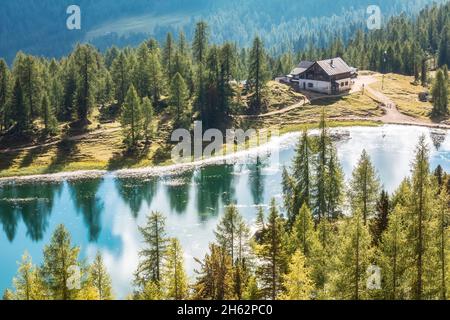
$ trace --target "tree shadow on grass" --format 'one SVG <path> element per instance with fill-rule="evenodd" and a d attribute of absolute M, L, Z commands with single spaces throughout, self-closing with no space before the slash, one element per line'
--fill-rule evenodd
<path fill-rule="evenodd" d="M 43 147 L 34 148 L 29 150 L 28 150 L 26 154 L 22 159 L 20 163 L 20 168 L 25 168 L 30 166 L 39 156 L 44 154 L 48 152 L 50 150 L 51 146 L 45 146 Z"/>
<path fill-rule="evenodd" d="M 1 153 L 0 154 L 0 172 L 4 170 L 9 170 L 14 163 L 15 159 L 16 160 L 20 153 L 20 151 L 13 151 L 15 152 Z"/>
<path fill-rule="evenodd" d="M 79 154 L 79 149 L 77 145 L 77 141 L 69 140 L 63 140 L 57 144 L 57 149 L 56 154 L 46 171 L 47 173 L 51 173 L 61 171 L 70 161 L 75 160 L 76 155 Z"/>

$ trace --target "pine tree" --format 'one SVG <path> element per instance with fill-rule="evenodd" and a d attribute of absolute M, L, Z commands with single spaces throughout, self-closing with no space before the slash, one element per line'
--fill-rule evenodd
<path fill-rule="evenodd" d="M 154 130 L 153 126 L 154 112 L 153 106 L 150 99 L 148 97 L 144 97 L 142 104 L 143 124 L 143 132 L 146 142 L 148 143 L 151 139 L 153 135 L 153 130 Z"/>
<path fill-rule="evenodd" d="M 19 81 L 22 89 L 23 95 L 23 102 L 26 106 L 27 110 L 29 110 L 30 122 L 38 115 L 39 107 L 41 100 L 42 84 L 42 80 L 40 70 L 37 59 L 31 56 L 24 55 L 23 53 L 18 53 L 14 62 L 13 71 L 15 79 Z"/>
<path fill-rule="evenodd" d="M 282 176 L 282 181 L 283 201 L 284 207 L 287 212 L 288 222 L 290 228 L 294 222 L 296 216 L 296 212 L 294 208 L 295 200 L 294 196 L 295 194 L 295 185 L 293 177 L 289 173 L 285 166 L 283 167 Z"/>
<path fill-rule="evenodd" d="M 450 252 L 450 230 L 449 226 L 450 222 L 449 203 L 449 196 L 447 188 L 443 187 L 439 195 L 437 210 L 437 230 L 436 234 L 438 241 L 438 253 L 439 275 L 439 282 L 438 286 L 439 290 L 439 298 L 442 300 L 446 300 L 448 297 L 448 287 L 450 279 L 450 270 L 449 266 Z"/>
<path fill-rule="evenodd" d="M 434 116 L 444 116 L 448 114 L 448 80 L 443 71 L 443 70 L 439 69 L 436 74 L 436 79 L 432 89 L 433 101 L 433 110 L 432 112 Z"/>
<path fill-rule="evenodd" d="M 330 145 L 329 150 L 329 154 L 328 158 L 326 176 L 325 194 L 326 204 L 327 202 L 326 210 L 328 219 L 335 219 L 338 215 L 340 206 L 342 203 L 344 184 L 344 174 L 342 168 L 336 155 L 337 153 L 333 145 Z"/>
<path fill-rule="evenodd" d="M 371 231 L 375 244 L 378 244 L 384 231 L 385 231 L 388 225 L 389 218 L 390 206 L 389 194 L 383 189 L 376 204 L 376 208 L 375 215 L 373 221 L 371 225 Z"/>
<path fill-rule="evenodd" d="M 208 46 L 209 29 L 207 23 L 203 21 L 197 23 L 194 36 L 193 45 L 192 43 L 193 51 L 193 56 L 197 64 L 201 64 L 205 62 L 207 54 Z"/>
<path fill-rule="evenodd" d="M 10 78 L 10 73 L 8 67 L 6 63 L 3 59 L 0 59 L 0 132 L 8 129 L 9 115 L 8 113 L 7 102 L 9 100 Z"/>
<path fill-rule="evenodd" d="M 50 135 L 54 135 L 57 131 L 58 129 L 57 124 L 57 120 L 54 114 L 53 108 L 51 107 L 48 96 L 44 92 L 41 106 L 42 110 L 41 113 L 43 118 L 44 124 L 45 132 Z"/>
<path fill-rule="evenodd" d="M 6 301 L 10 301 L 15 300 L 15 299 L 14 295 L 10 289 L 5 289 L 5 290 L 3 294 L 2 300 Z"/>
<path fill-rule="evenodd" d="M 288 267 L 288 272 L 283 278 L 283 285 L 286 291 L 280 297 L 281 300 L 311 300 L 314 288 L 314 284 L 311 278 L 311 272 L 310 268 L 306 264 L 306 259 L 300 250 L 295 252 Z"/>
<path fill-rule="evenodd" d="M 112 300 L 114 297 L 112 291 L 112 286 L 111 279 L 106 268 L 104 264 L 102 255 L 98 252 L 95 257 L 94 262 L 90 265 L 89 272 L 89 280 L 90 284 L 94 289 L 99 300 Z"/>
<path fill-rule="evenodd" d="M 320 134 L 317 147 L 318 153 L 315 160 L 315 175 L 314 196 L 315 200 L 314 207 L 314 212 L 319 222 L 326 216 L 327 212 L 326 190 L 327 178 L 327 162 L 329 146 L 329 139 L 327 127 L 325 119 L 325 111 L 323 108 L 322 112 L 320 124 Z"/>
<path fill-rule="evenodd" d="M 150 80 L 151 75 L 149 74 L 150 70 L 150 51 L 146 44 L 142 43 L 137 50 L 137 58 L 135 67 L 133 69 L 133 83 L 136 90 L 140 98 L 146 97 L 150 97 L 151 95 L 150 89 L 151 85 Z"/>
<path fill-rule="evenodd" d="M 189 96 L 188 89 L 184 80 L 180 73 L 177 72 L 173 78 L 171 82 L 170 93 L 170 105 L 173 109 L 173 112 L 175 116 L 175 125 L 183 125 L 184 121 L 186 117 L 186 112 L 189 108 Z"/>
<path fill-rule="evenodd" d="M 259 264 L 257 270 L 258 281 L 261 286 L 260 288 L 263 296 L 270 299 L 275 300 L 283 290 L 283 275 L 286 271 L 287 265 L 287 256 L 285 243 L 286 239 L 285 228 L 283 219 L 280 217 L 274 198 L 271 203 L 271 208 L 261 243 L 258 246 L 256 250 L 256 255 L 259 260 Z"/>
<path fill-rule="evenodd" d="M 148 216 L 146 226 L 138 228 L 144 239 L 145 247 L 139 253 L 141 260 L 139 263 L 135 276 L 135 284 L 142 289 L 147 283 L 151 282 L 155 283 L 159 288 L 161 284 L 164 261 L 167 250 L 168 239 L 165 230 L 165 217 L 159 212 L 153 212 Z"/>
<path fill-rule="evenodd" d="M 385 232 L 383 232 L 379 245 L 377 257 L 377 263 L 380 267 L 382 272 L 381 274 L 383 298 L 388 300 L 407 299 L 407 289 L 405 285 L 408 266 L 407 253 L 407 245 L 405 215 L 405 208 L 400 205 L 398 205 L 393 211 L 389 220 L 389 223 Z"/>
<path fill-rule="evenodd" d="M 142 107 L 139 98 L 135 89 L 133 85 L 131 85 L 128 92 L 123 109 L 121 118 L 121 122 L 124 132 L 125 136 L 125 140 L 128 146 L 132 148 L 136 147 L 137 143 L 140 138 L 143 126 L 142 125 Z"/>
<path fill-rule="evenodd" d="M 196 259 L 196 262 L 200 264 L 201 268 L 199 271 L 195 270 L 198 276 L 194 287 L 195 295 L 194 299 L 217 300 L 227 300 L 234 299 L 233 291 L 233 280 L 232 261 L 230 255 L 228 255 L 225 249 L 214 244 L 210 244 L 210 253 L 207 253 L 203 261 Z"/>
<path fill-rule="evenodd" d="M 173 61 L 176 50 L 175 45 L 172 34 L 168 31 L 166 38 L 165 44 L 164 45 L 162 59 L 164 63 L 164 68 L 168 78 L 167 80 L 170 81 L 172 78 L 174 74 L 172 73 L 173 71 Z"/>
<path fill-rule="evenodd" d="M 160 61 L 160 56 L 158 52 L 154 52 L 150 54 L 149 67 L 148 73 L 150 76 L 149 82 L 150 80 L 149 96 L 152 100 L 154 106 L 158 105 L 162 94 L 164 93 L 165 85 L 165 81 L 164 81 L 162 69 Z"/>
<path fill-rule="evenodd" d="M 29 129 L 31 124 L 30 121 L 31 118 L 29 110 L 27 106 L 24 102 L 24 97 L 21 82 L 16 78 L 13 90 L 11 100 L 11 120 L 15 121 L 16 127 L 17 132 L 22 134 L 27 132 Z"/>
<path fill-rule="evenodd" d="M 380 191 L 380 183 L 375 169 L 372 164 L 369 156 L 365 150 L 364 150 L 358 163 L 352 174 L 352 179 L 350 183 L 350 187 L 349 194 L 351 206 L 354 212 L 360 210 L 363 216 L 364 224 L 374 215 L 376 208 L 376 203 L 378 195 Z"/>
<path fill-rule="evenodd" d="M 122 106 L 125 101 L 131 83 L 130 74 L 130 66 L 127 57 L 122 51 L 117 58 L 113 61 L 111 69 L 111 75 L 113 79 L 115 86 L 115 93 L 118 105 Z"/>
<path fill-rule="evenodd" d="M 19 265 L 18 274 L 13 280 L 14 287 L 15 291 L 13 295 L 16 300 L 42 300 L 46 299 L 46 292 L 40 273 L 39 269 L 32 263 L 32 259 L 26 251 L 22 258 L 21 264 Z"/>
<path fill-rule="evenodd" d="M 99 70 L 101 69 L 101 65 L 99 53 L 90 45 L 78 45 L 75 50 L 72 57 L 73 59 L 77 76 L 77 91 L 76 95 L 77 99 L 77 110 L 78 120 L 79 120 L 85 123 L 88 121 L 88 116 L 96 103 L 95 99 L 97 87 L 96 88 Z"/>
<path fill-rule="evenodd" d="M 163 285 L 165 293 L 165 298 L 172 300 L 186 300 L 189 294 L 189 290 L 188 279 L 184 267 L 183 251 L 179 242 L 177 239 L 173 238 L 167 247 L 166 257 L 164 266 L 163 275 Z"/>
<path fill-rule="evenodd" d="M 289 243 L 292 253 L 299 250 L 305 258 L 311 257 L 312 253 L 317 249 L 318 243 L 318 237 L 316 232 L 315 227 L 314 221 L 310 209 L 304 203 L 297 216 L 291 232 L 291 237 Z"/>
<path fill-rule="evenodd" d="M 434 276 L 437 270 L 434 267 L 435 260 L 434 253 L 431 247 L 432 242 L 430 237 L 433 237 L 431 227 L 431 213 L 434 206 L 433 195 L 435 194 L 432 187 L 432 180 L 430 174 L 429 163 L 428 159 L 429 155 L 429 150 L 425 140 L 425 136 L 421 136 L 417 147 L 414 161 L 412 166 L 411 193 L 408 214 L 408 236 L 407 241 L 411 255 L 411 260 L 414 265 L 409 276 L 411 289 L 414 299 L 420 300 L 429 296 Z"/>
<path fill-rule="evenodd" d="M 312 160 L 313 154 L 310 140 L 308 134 L 306 130 L 304 130 L 296 150 L 296 155 L 293 162 L 293 166 L 292 170 L 295 183 L 295 192 L 293 212 L 295 214 L 297 214 L 301 207 L 305 204 L 309 207 L 311 206 L 311 186 L 312 182 L 311 175 L 312 175 L 311 170 Z"/>
<path fill-rule="evenodd" d="M 74 272 L 73 268 L 79 268 L 81 274 L 83 269 L 81 264 L 78 259 L 79 257 L 80 247 L 73 247 L 71 243 L 71 237 L 68 231 L 63 225 L 59 225 L 56 229 L 51 239 L 50 244 L 44 247 L 44 256 L 42 268 L 42 275 L 46 288 L 48 288 L 53 299 L 58 300 L 71 300 L 76 299 L 80 290 L 79 286 L 75 282 L 73 286 L 68 285 L 71 279 L 75 281 L 80 280 L 71 278 L 77 276 L 72 272 Z"/>
<path fill-rule="evenodd" d="M 261 112 L 263 93 L 266 83 L 269 79 L 269 73 L 267 68 L 266 55 L 264 47 L 262 40 L 258 37 L 256 37 L 253 42 L 252 48 L 250 52 L 249 61 L 249 67 L 247 83 L 249 90 L 252 95 L 251 104 L 251 110 L 255 115 Z"/>
<path fill-rule="evenodd" d="M 334 273 L 331 280 L 333 296 L 337 299 L 345 299 L 358 300 L 368 298 L 368 291 L 366 279 L 366 273 L 370 264 L 372 253 L 370 232 L 364 223 L 362 214 L 358 211 L 340 227 L 338 241 L 336 244 L 335 253 L 336 255 L 335 260 Z"/>

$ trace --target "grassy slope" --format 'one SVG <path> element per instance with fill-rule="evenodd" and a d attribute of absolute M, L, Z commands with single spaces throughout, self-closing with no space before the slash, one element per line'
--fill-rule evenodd
<path fill-rule="evenodd" d="M 418 98 L 419 93 L 423 92 L 428 90 L 420 85 L 413 85 L 414 78 L 412 77 L 395 74 L 386 74 L 385 79 L 384 90 L 382 90 L 382 75 L 376 75 L 378 81 L 371 85 L 372 88 L 383 93 L 392 100 L 396 104 L 399 111 L 407 115 L 424 120 L 428 120 L 432 109 L 432 104 L 429 102 L 421 102 Z"/>
<path fill-rule="evenodd" d="M 105 124 L 100 124 L 100 130 L 97 130 L 98 122 L 94 121 L 91 134 L 77 141 L 64 141 L 60 143 L 28 150 L 4 154 L 0 153 L 0 177 L 49 173 L 65 171 L 90 170 L 94 169 L 105 170 L 112 170 L 122 168 L 133 168 L 156 165 L 165 165 L 170 163 L 167 157 L 170 152 L 170 146 L 164 142 L 169 133 L 170 124 L 162 122 L 154 124 L 158 137 L 147 149 L 136 156 L 128 156 L 124 154 L 120 124 L 116 122 Z M 317 127 L 322 108 L 324 107 L 330 120 L 330 126 L 363 126 L 380 125 L 376 121 L 370 121 L 372 117 L 381 116 L 382 112 L 377 103 L 367 96 L 358 93 L 339 98 L 326 98 L 305 106 L 291 110 L 285 113 L 256 120 L 240 120 L 235 125 L 242 128 L 268 128 L 277 129 L 282 133 Z M 271 82 L 269 86 L 269 94 L 267 98 L 269 102 L 268 111 L 278 110 L 296 103 L 303 99 L 302 95 L 294 92 L 286 86 Z M 405 106 L 416 100 L 416 96 L 409 92 L 413 89 L 403 77 L 392 75 L 387 81 L 387 88 L 384 92 L 388 95 L 392 89 L 392 98 L 400 97 Z M 400 89 L 395 89 L 397 77 L 401 78 Z M 406 94 L 402 95 L 395 90 L 404 90 Z M 372 84 L 375 88 L 381 84 Z"/>

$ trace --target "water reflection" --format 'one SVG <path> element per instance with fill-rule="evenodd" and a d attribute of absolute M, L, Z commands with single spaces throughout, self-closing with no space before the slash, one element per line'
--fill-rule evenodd
<path fill-rule="evenodd" d="M 103 179 L 93 179 L 91 180 L 85 180 L 73 182 L 69 182 L 68 185 L 77 213 L 82 215 L 85 224 L 88 229 L 89 237 L 89 241 L 97 241 L 101 230 L 101 220 L 100 218 L 104 208 L 104 201 L 97 195 L 99 188 L 102 183 Z"/>
<path fill-rule="evenodd" d="M 0 221 L 9 241 L 12 242 L 15 237 L 19 218 L 21 217 L 26 227 L 26 234 L 33 242 L 41 241 L 47 229 L 48 223 L 53 206 L 55 197 L 60 193 L 62 187 L 62 183 L 40 183 L 38 184 L 14 185 L 15 184 L 6 185 L 0 188 Z"/>
<path fill-rule="evenodd" d="M 118 297 L 124 298 L 131 290 L 130 285 L 138 258 L 137 254 L 142 244 L 138 229 L 145 221 L 145 215 L 151 211 L 160 211 L 167 216 L 167 230 L 169 235 L 178 237 L 184 247 L 187 269 L 190 274 L 195 267 L 193 257 L 202 257 L 209 241 L 214 239 L 214 230 L 226 205 L 236 203 L 244 218 L 250 223 L 254 221 L 257 205 L 267 205 L 272 197 L 276 197 L 280 205 L 281 174 L 274 169 L 291 163 L 298 135 L 292 134 L 280 143 L 274 144 L 274 148 L 283 147 L 279 159 L 265 154 L 250 157 L 235 165 L 219 165 L 203 167 L 176 175 L 151 178 L 116 178 L 112 174 L 102 179 L 72 181 L 65 183 L 39 183 L 24 185 L 0 185 L 0 293 L 8 286 L 17 270 L 17 263 L 24 250 L 29 250 L 37 264 L 42 260 L 42 247 L 50 240 L 50 236 L 57 224 L 64 223 L 70 230 L 75 243 L 81 247 L 82 257 L 89 260 L 98 250 L 103 253 Z M 441 165 L 445 171 L 450 172 L 450 141 L 438 131 L 417 127 L 386 126 L 374 128 L 355 128 L 341 129 L 348 132 L 348 138 L 337 143 L 338 153 L 347 181 L 362 151 L 366 149 L 378 171 L 385 188 L 392 193 L 404 178 L 410 174 L 410 166 L 419 135 L 426 134 L 430 148 L 431 168 Z"/>
<path fill-rule="evenodd" d="M 117 189 L 118 193 L 121 198 L 129 207 L 133 216 L 137 218 L 142 206 L 145 201 L 149 207 L 157 189 L 157 179 L 149 179 L 125 178 L 115 179 L 115 185 Z"/>
<path fill-rule="evenodd" d="M 216 216 L 219 210 L 219 204 L 228 205 L 234 200 L 235 192 L 233 181 L 235 177 L 234 172 L 234 165 L 226 165 L 220 166 L 216 165 L 214 166 L 202 168 L 195 176 L 194 180 L 197 188 L 197 211 L 202 221 L 206 221 L 209 217 Z"/>
<path fill-rule="evenodd" d="M 189 200 L 190 190 L 193 184 L 192 182 L 194 171 L 189 171 L 183 174 L 172 178 L 165 181 L 166 190 L 171 210 L 176 212 L 177 214 L 181 214 L 185 212 L 187 208 Z"/>

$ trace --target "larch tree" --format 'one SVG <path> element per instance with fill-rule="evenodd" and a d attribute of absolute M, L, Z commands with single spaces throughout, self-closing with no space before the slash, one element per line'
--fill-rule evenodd
<path fill-rule="evenodd" d="M 314 202 L 313 211 L 319 223 L 327 214 L 326 188 L 327 182 L 327 171 L 329 143 L 329 139 L 327 126 L 325 116 L 325 111 L 323 108 L 320 123 L 320 134 L 317 143 L 317 154 L 315 158 L 314 169 L 315 169 L 314 186 Z"/>
<path fill-rule="evenodd" d="M 173 75 L 173 68 L 174 58 L 176 51 L 176 47 L 175 43 L 173 39 L 172 33 L 168 32 L 166 38 L 165 42 L 163 47 L 162 60 L 164 64 L 164 69 L 166 73 L 168 82 L 172 79 Z"/>
<path fill-rule="evenodd" d="M 128 59 L 126 55 L 122 52 L 121 51 L 119 55 L 113 61 L 111 69 L 111 75 L 113 79 L 115 87 L 115 97 L 120 108 L 125 101 L 131 82 L 130 71 L 130 67 Z"/>
<path fill-rule="evenodd" d="M 163 76 L 163 73 L 160 61 L 160 55 L 157 51 L 150 54 L 148 74 L 150 75 L 150 86 L 149 90 L 150 96 L 149 96 L 152 100 L 154 106 L 158 105 L 162 94 L 165 92 L 165 80 Z"/>
<path fill-rule="evenodd" d="M 154 110 L 153 105 L 151 101 L 148 97 L 144 97 L 142 103 L 143 126 L 143 134 L 147 144 L 152 139 L 154 130 L 153 126 L 154 114 Z"/>
<path fill-rule="evenodd" d="M 264 88 L 266 87 L 266 83 L 269 79 L 269 74 L 267 66 L 267 61 L 265 49 L 262 40 L 258 37 L 256 37 L 253 42 L 249 57 L 249 66 L 247 84 L 249 90 L 252 94 L 251 103 L 251 111 L 255 114 L 261 113 L 263 94 Z"/>
<path fill-rule="evenodd" d="M 203 21 L 199 21 L 196 25 L 192 46 L 193 50 L 193 55 L 194 59 L 197 64 L 201 64 L 205 62 L 207 54 L 208 47 L 209 29 L 207 23 Z"/>
<path fill-rule="evenodd" d="M 368 228 L 364 223 L 363 217 L 361 212 L 357 210 L 352 217 L 347 219 L 340 227 L 338 239 L 335 248 L 335 257 L 334 272 L 331 278 L 331 289 L 334 298 L 339 299 L 361 300 L 368 297 L 367 278 L 367 271 L 371 261 L 372 253 L 371 242 L 372 240 Z"/>
<path fill-rule="evenodd" d="M 448 76 L 445 75 L 442 69 L 439 69 L 436 74 L 436 78 L 432 89 L 433 101 L 433 108 L 432 112 L 434 116 L 444 116 L 448 114 Z"/>
<path fill-rule="evenodd" d="M 17 300 L 45 300 L 47 296 L 46 290 L 40 274 L 40 270 L 32 263 L 32 258 L 26 251 L 22 258 L 22 260 L 19 266 L 17 276 L 13 279 L 14 289 L 14 298 Z"/>
<path fill-rule="evenodd" d="M 196 270 L 197 278 L 194 288 L 195 293 L 194 297 L 195 299 L 216 300 L 227 300 L 234 299 L 233 280 L 233 267 L 231 256 L 227 253 L 225 249 L 215 244 L 210 244 L 210 252 L 206 254 L 204 260 L 195 259 L 200 265 L 200 270 Z"/>
<path fill-rule="evenodd" d="M 308 258 L 312 256 L 319 246 L 317 233 L 315 229 L 315 225 L 311 211 L 305 203 L 304 203 L 299 211 L 294 224 L 291 231 L 291 237 L 289 243 L 292 253 L 300 251 L 305 258 Z"/>
<path fill-rule="evenodd" d="M 43 95 L 41 107 L 42 109 L 41 113 L 43 119 L 45 132 L 49 135 L 53 135 L 57 132 L 58 128 L 58 125 L 57 120 L 55 116 L 54 111 L 51 105 L 47 94 L 45 92 Z"/>
<path fill-rule="evenodd" d="M 19 134 L 24 134 L 30 129 L 31 123 L 31 118 L 28 106 L 25 104 L 22 86 L 19 80 L 16 78 L 13 89 L 11 99 L 11 118 L 14 122 L 16 127 L 15 129 Z"/>
<path fill-rule="evenodd" d="M 144 241 L 144 248 L 139 252 L 140 260 L 135 276 L 135 284 L 141 289 L 145 288 L 146 284 L 150 282 L 154 283 L 161 288 L 161 284 L 166 253 L 169 239 L 166 235 L 165 226 L 165 217 L 159 212 L 152 212 L 148 217 L 145 226 L 139 228 L 139 229 Z"/>
<path fill-rule="evenodd" d="M 364 150 L 358 163 L 352 174 L 352 178 L 350 182 L 349 197 L 351 207 L 353 212 L 360 210 L 363 218 L 364 224 L 375 214 L 377 201 L 380 190 L 380 183 L 375 169 L 372 164 L 369 156 L 365 150 Z"/>
<path fill-rule="evenodd" d="M 372 235 L 375 244 L 378 244 L 384 231 L 385 231 L 388 225 L 389 219 L 390 207 L 391 209 L 390 203 L 389 194 L 383 189 L 378 199 L 376 204 L 376 208 L 374 218 L 371 224 L 370 223 L 370 228 Z"/>
<path fill-rule="evenodd" d="M 256 271 L 262 295 L 269 299 L 275 300 L 283 290 L 283 275 L 286 271 L 287 265 L 286 239 L 285 224 L 277 209 L 275 200 L 273 199 L 271 203 L 270 213 L 267 219 L 266 227 L 262 236 L 262 240 L 256 249 L 256 257 L 260 260 Z"/>
<path fill-rule="evenodd" d="M 410 286 L 413 293 L 413 299 L 420 300 L 429 297 L 433 288 L 433 278 L 436 273 L 436 257 L 432 239 L 432 214 L 435 204 L 434 197 L 435 191 L 433 187 L 433 182 L 430 173 L 429 160 L 429 150 L 424 135 L 420 137 L 412 166 L 411 193 L 409 204 L 408 217 L 408 243 L 411 255 L 411 260 L 414 266 L 411 271 L 410 280 Z"/>
<path fill-rule="evenodd" d="M 140 98 L 147 97 L 151 97 L 150 86 L 151 88 L 150 77 L 151 77 L 150 73 L 150 51 L 146 44 L 144 43 L 138 47 L 136 54 L 137 55 L 136 64 L 133 70 L 133 84 Z"/>
<path fill-rule="evenodd" d="M 340 163 L 337 157 L 337 152 L 334 146 L 331 144 L 329 148 L 329 152 L 327 164 L 325 191 L 326 207 L 327 218 L 331 220 L 336 218 L 340 212 L 339 210 L 341 205 L 343 201 L 344 179 L 344 174 Z"/>
<path fill-rule="evenodd" d="M 383 298 L 388 300 L 407 299 L 407 289 L 405 285 L 408 265 L 407 244 L 407 232 L 405 220 L 405 208 L 398 204 L 393 211 L 386 229 L 383 233 L 379 243 L 376 257 L 376 261 L 381 269 L 382 291 Z"/>
<path fill-rule="evenodd" d="M 311 169 L 313 158 L 313 152 L 311 142 L 307 130 L 304 130 L 296 149 L 296 155 L 293 161 L 292 170 L 295 186 L 294 205 L 292 210 L 295 215 L 297 215 L 299 210 L 305 203 L 307 207 L 311 207 L 312 175 Z"/>
<path fill-rule="evenodd" d="M 169 103 L 175 116 L 175 126 L 183 125 L 185 121 L 187 112 L 186 112 L 189 108 L 189 94 L 187 86 L 181 74 L 177 72 L 171 81 Z"/>
<path fill-rule="evenodd" d="M 281 294 L 279 298 L 282 300 L 311 300 L 315 288 L 314 283 L 311 278 L 311 269 L 307 266 L 305 257 L 299 249 L 294 254 L 288 267 L 288 272 L 283 278 L 283 285 L 285 289 L 285 292 Z"/>
<path fill-rule="evenodd" d="M 100 252 L 98 252 L 95 257 L 93 262 L 89 268 L 89 281 L 91 285 L 95 290 L 99 300 L 114 300 L 114 295 L 113 295 L 111 278 L 104 264 L 103 258 Z"/>
<path fill-rule="evenodd" d="M 180 243 L 176 238 L 172 238 L 169 243 L 167 247 L 166 257 L 163 270 L 163 281 L 164 295 L 167 299 L 174 300 L 186 300 L 189 295 L 189 289 L 188 278 L 184 268 L 184 262 L 183 251 Z"/>
<path fill-rule="evenodd" d="M 44 247 L 44 257 L 41 271 L 44 283 L 50 292 L 52 298 L 56 300 L 72 300 L 76 299 L 81 289 L 81 279 L 77 277 L 82 275 L 83 267 L 79 259 L 80 248 L 72 246 L 71 237 L 68 231 L 63 225 L 59 225 L 56 229 L 49 244 Z"/>
<path fill-rule="evenodd" d="M 140 137 L 142 132 L 142 109 L 141 105 L 140 100 L 135 89 L 133 85 L 131 85 L 128 92 L 125 102 L 122 109 L 121 122 L 124 131 L 126 144 L 131 148 L 135 148 Z"/>
<path fill-rule="evenodd" d="M 11 78 L 10 77 L 10 72 L 8 66 L 4 60 L 0 58 L 0 132 L 7 130 L 9 119 L 7 103 L 9 101 L 10 85 Z"/>
<path fill-rule="evenodd" d="M 439 277 L 439 298 L 442 300 L 447 300 L 448 296 L 448 289 L 450 278 L 450 240 L 449 242 L 450 234 L 450 220 L 449 201 L 450 199 L 448 190 L 445 186 L 441 191 L 439 195 L 437 209 L 437 229 L 435 233 L 438 239 L 437 243 L 438 251 Z"/>
<path fill-rule="evenodd" d="M 74 62 L 77 78 L 76 106 L 78 119 L 84 123 L 88 122 L 88 117 L 96 103 L 95 99 L 96 95 L 98 74 L 101 69 L 101 58 L 98 52 L 91 45 L 78 45 L 73 54 L 72 58 Z"/>

